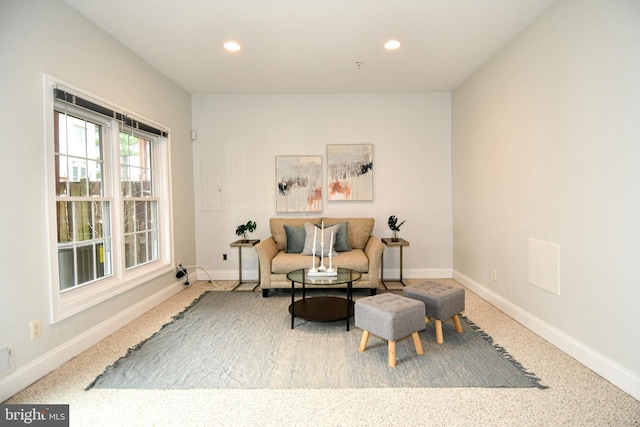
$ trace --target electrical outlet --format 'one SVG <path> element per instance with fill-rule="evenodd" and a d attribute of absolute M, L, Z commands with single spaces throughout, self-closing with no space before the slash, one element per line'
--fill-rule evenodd
<path fill-rule="evenodd" d="M 223 261 L 227 261 L 228 257 L 227 259 L 227 255 L 225 252 L 222 256 Z"/>
<path fill-rule="evenodd" d="M 492 278 L 493 282 L 498 282 L 498 273 L 497 269 L 493 269 L 492 272 Z"/>
<path fill-rule="evenodd" d="M 41 319 L 38 318 L 31 321 L 29 325 L 30 327 L 30 334 L 31 340 L 39 339 L 42 335 L 42 328 Z"/>

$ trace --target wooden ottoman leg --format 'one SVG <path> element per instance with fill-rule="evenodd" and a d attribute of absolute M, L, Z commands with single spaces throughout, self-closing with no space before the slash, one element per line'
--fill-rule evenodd
<path fill-rule="evenodd" d="M 442 344 L 443 342 L 442 322 L 442 321 L 437 319 L 436 318 L 435 323 L 436 340 L 438 344 Z"/>
<path fill-rule="evenodd" d="M 412 336 L 413 342 L 416 349 L 417 354 L 421 355 L 424 354 L 424 350 L 423 350 L 421 342 L 419 336 L 418 332 L 414 332 L 411 336 Z"/>
<path fill-rule="evenodd" d="M 361 352 L 365 351 L 368 340 L 370 334 L 369 331 L 365 330 L 364 329 L 360 344 L 359 351 Z"/>
<path fill-rule="evenodd" d="M 455 329 L 457 333 L 461 333 L 463 332 L 461 324 L 458 315 L 454 315 L 453 317 L 453 321 L 455 326 Z"/>
<path fill-rule="evenodd" d="M 388 363 L 390 367 L 396 367 L 396 342 L 394 341 L 389 341 L 388 344 Z"/>

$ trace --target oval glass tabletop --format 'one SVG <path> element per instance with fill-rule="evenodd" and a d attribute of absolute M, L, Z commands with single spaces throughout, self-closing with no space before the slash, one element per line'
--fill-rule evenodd
<path fill-rule="evenodd" d="M 309 268 L 295 270 L 287 274 L 287 279 L 299 283 L 318 285 L 336 285 L 351 282 L 355 282 L 361 278 L 361 273 L 357 271 L 346 268 L 338 268 L 337 269 L 337 275 L 331 276 L 309 276 L 308 274 Z"/>

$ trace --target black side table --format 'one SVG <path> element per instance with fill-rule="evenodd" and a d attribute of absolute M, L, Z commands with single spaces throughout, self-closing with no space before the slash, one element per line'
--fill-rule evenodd
<path fill-rule="evenodd" d="M 245 283 L 251 283 L 256 285 L 253 289 L 255 290 L 260 283 L 260 266 L 258 262 L 258 281 L 254 281 L 242 282 L 242 248 L 252 248 L 261 241 L 258 239 L 242 240 L 242 239 L 234 242 L 230 244 L 230 247 L 238 247 L 239 261 L 239 275 L 238 284 L 231 290 L 235 290 L 239 286 Z"/>
<path fill-rule="evenodd" d="M 405 286 L 407 285 L 403 281 L 403 247 L 411 245 L 407 240 L 400 238 L 396 239 L 388 238 L 381 238 L 382 242 L 384 243 L 386 247 L 399 247 L 400 251 L 400 275 L 399 280 L 386 280 L 389 282 L 398 282 Z M 384 282 L 384 251 L 381 257 L 381 282 L 386 288 L 386 284 Z"/>

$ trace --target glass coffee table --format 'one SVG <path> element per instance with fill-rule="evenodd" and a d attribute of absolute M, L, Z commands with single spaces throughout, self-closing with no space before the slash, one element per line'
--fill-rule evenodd
<path fill-rule="evenodd" d="M 361 278 L 361 273 L 357 271 L 345 268 L 337 268 L 337 276 L 308 276 L 308 268 L 293 271 L 287 274 L 287 279 L 291 281 L 292 296 L 289 311 L 291 314 L 291 329 L 294 329 L 294 319 L 297 317 L 310 321 L 327 322 L 341 320 L 346 320 L 346 330 L 349 331 L 349 324 L 354 312 L 354 305 L 352 291 L 352 284 Z M 323 296 L 306 298 L 306 285 L 327 286 L 341 285 L 342 283 L 347 285 L 347 298 L 328 296 Z M 295 283 L 300 283 L 302 286 L 302 299 L 295 301 Z"/>

